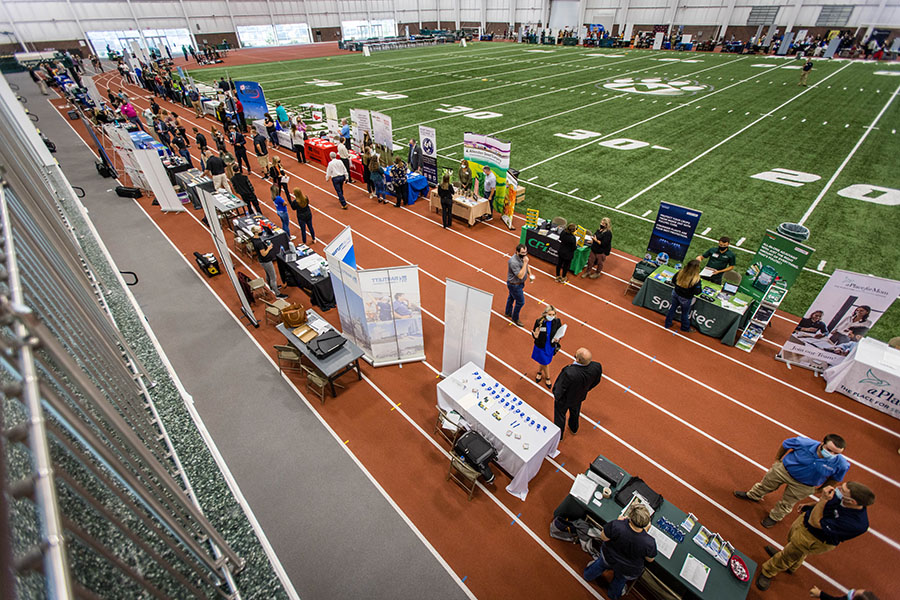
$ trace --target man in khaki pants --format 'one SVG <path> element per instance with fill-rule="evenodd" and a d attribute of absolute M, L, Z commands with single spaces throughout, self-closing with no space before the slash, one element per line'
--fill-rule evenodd
<path fill-rule="evenodd" d="M 756 583 L 757 588 L 764 591 L 770 587 L 771 580 L 781 572 L 793 573 L 802 565 L 807 556 L 821 554 L 833 550 L 841 543 L 865 533 L 869 525 L 866 507 L 874 504 L 875 494 L 866 486 L 857 482 L 848 482 L 836 488 L 827 485 L 823 490 L 821 497 L 816 504 L 801 507 L 802 514 L 796 518 L 791 527 L 787 543 L 781 551 L 767 544 L 764 549 L 772 557 L 762 565 Z"/>
<path fill-rule="evenodd" d="M 764 496 L 785 485 L 782 498 L 761 522 L 763 527 L 771 528 L 791 512 L 797 502 L 814 493 L 816 489 L 826 485 L 833 485 L 843 480 L 849 468 L 849 462 L 842 455 L 845 448 L 845 440 L 837 434 L 827 434 L 821 443 L 802 436 L 785 439 L 776 456 L 776 461 L 762 479 L 748 491 L 734 491 L 735 497 L 754 502 L 760 502 Z"/>

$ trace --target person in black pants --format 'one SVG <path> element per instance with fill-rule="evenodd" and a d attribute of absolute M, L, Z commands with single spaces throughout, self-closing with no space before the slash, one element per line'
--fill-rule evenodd
<path fill-rule="evenodd" d="M 242 160 L 247 167 L 248 173 L 252 171 L 250 165 L 247 154 L 246 145 L 246 137 L 232 126 L 229 129 L 230 139 L 233 146 L 236 163 L 239 172 L 242 171 L 241 164 Z"/>
<path fill-rule="evenodd" d="M 453 187 L 450 183 L 450 176 L 447 172 L 443 177 L 441 184 L 438 187 L 437 192 L 441 202 L 442 214 L 442 224 L 443 228 L 450 228 L 452 223 L 452 213 L 453 199 L 455 191 Z"/>
<path fill-rule="evenodd" d="M 579 348 L 575 354 L 576 362 L 563 368 L 556 380 L 552 389 L 554 397 L 554 422 L 561 430 L 561 439 L 565 429 L 567 411 L 569 428 L 573 435 L 577 434 L 581 406 L 588 392 L 599 384 L 602 377 L 602 367 L 600 363 L 592 361 L 592 354 L 587 348 Z"/>
<path fill-rule="evenodd" d="M 406 165 L 400 157 L 397 157 L 391 170 L 391 182 L 396 200 L 395 207 L 400 207 L 401 205 L 408 204 L 407 193 L 407 180 Z"/>
<path fill-rule="evenodd" d="M 289 198 L 290 194 L 287 181 L 288 177 L 281 164 L 280 157 L 273 155 L 271 164 L 269 168 L 269 177 L 273 183 L 272 185 L 273 189 L 283 190 L 284 194 L 284 198 Z"/>
<path fill-rule="evenodd" d="M 681 308 L 681 331 L 690 333 L 690 315 L 693 298 L 703 290 L 700 281 L 701 261 L 694 258 L 671 279 L 674 286 L 671 298 L 671 304 L 666 316 L 665 327 L 670 328 L 673 322 L 676 310 Z"/>
<path fill-rule="evenodd" d="M 560 243 L 556 268 L 556 281 L 560 283 L 566 283 L 569 269 L 577 247 L 577 241 L 573 233 L 577 230 L 577 225 L 573 223 L 567 225 L 566 230 L 561 233 L 559 239 Z"/>
<path fill-rule="evenodd" d="M 239 171 L 235 173 L 232 167 L 228 166 L 226 169 L 226 174 L 231 181 L 234 192 L 243 200 L 246 205 L 247 214 L 261 214 L 259 202 L 248 176 Z"/>
<path fill-rule="evenodd" d="M 316 240 L 312 220 L 312 213 L 309 204 L 309 200 L 298 186 L 293 189 L 293 195 L 290 199 L 291 207 L 295 210 L 301 233 L 302 244 L 306 244 L 307 238 L 306 231 L 308 227 L 311 238 L 311 244 L 315 244 Z"/>

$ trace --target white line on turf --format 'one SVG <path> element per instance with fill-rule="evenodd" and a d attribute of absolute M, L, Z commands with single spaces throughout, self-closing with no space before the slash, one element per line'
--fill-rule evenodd
<path fill-rule="evenodd" d="M 619 204 L 615 207 L 620 209 L 681 171 L 738 136 L 784 107 L 793 102 L 815 88 L 827 79 L 836 75 L 849 66 L 849 62 L 812 86 L 806 88 L 778 106 L 764 114 L 758 118 L 727 137 L 672 171 Z"/>
<path fill-rule="evenodd" d="M 526 180 L 530 182 L 538 178 L 538 176 L 536 175 Z"/>
<path fill-rule="evenodd" d="M 798 222 L 801 226 L 805 223 L 822 199 L 828 192 L 833 184 L 868 136 L 872 129 L 876 125 L 900 91 L 899 85 L 890 96 L 885 104 L 876 116 L 872 122 L 839 166 L 802 217 Z"/>
<path fill-rule="evenodd" d="M 570 190 L 569 194 L 573 194 L 579 190 L 579 188 L 575 188 L 572 190 Z"/>
<path fill-rule="evenodd" d="M 591 201 L 592 202 L 602 197 L 602 194 L 598 194 L 589 200 Z M 532 179 L 534 179 L 533 177 Z M 535 177 L 536 179 L 536 176 Z"/>
<path fill-rule="evenodd" d="M 745 237 L 741 237 L 736 244 L 736 246 L 741 247 L 746 240 L 746 238 Z"/>
<path fill-rule="evenodd" d="M 652 209 L 648 209 L 648 210 L 644 212 L 642 216 L 645 217 L 647 217 L 650 213 L 651 215 Z"/>
<path fill-rule="evenodd" d="M 554 182 L 550 184 L 549 183 L 548 187 L 551 188 L 557 185 L 558 183 L 559 182 Z"/>
<path fill-rule="evenodd" d="M 817 270 L 821 271 L 823 270 L 825 266 L 827 261 L 825 260 L 821 260 L 823 261 L 820 261 L 817 267 Z"/>
<path fill-rule="evenodd" d="M 702 233 L 701 235 L 706 235 L 711 231 L 711 227 L 707 227 Z"/>

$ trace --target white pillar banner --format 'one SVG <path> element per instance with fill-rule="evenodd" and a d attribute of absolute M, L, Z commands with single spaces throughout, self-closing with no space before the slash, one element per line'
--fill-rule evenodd
<path fill-rule="evenodd" d="M 446 282 L 442 373 L 445 377 L 454 372 L 467 363 L 471 362 L 484 369 L 493 294 L 492 294 L 447 278 Z"/>

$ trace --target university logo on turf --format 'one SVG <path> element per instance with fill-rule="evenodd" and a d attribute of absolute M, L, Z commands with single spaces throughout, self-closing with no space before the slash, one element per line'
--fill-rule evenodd
<path fill-rule="evenodd" d="M 681 79 L 647 78 L 621 78 L 602 85 L 603 88 L 617 91 L 651 95 L 672 96 L 692 94 L 702 91 L 712 91 L 712 86 L 689 80 Z"/>

